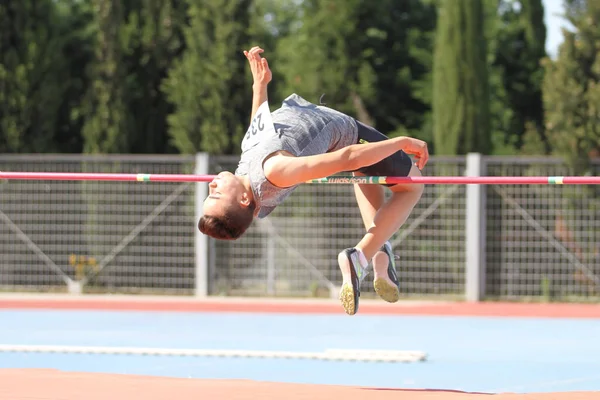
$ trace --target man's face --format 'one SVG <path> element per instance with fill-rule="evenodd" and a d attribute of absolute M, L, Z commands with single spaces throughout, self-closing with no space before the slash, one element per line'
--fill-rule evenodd
<path fill-rule="evenodd" d="M 230 172 L 225 171 L 220 173 L 208 184 L 209 190 L 209 195 L 205 200 L 203 206 L 204 214 L 218 217 L 225 214 L 226 210 L 234 204 L 242 200 L 245 188 L 241 182 Z"/>

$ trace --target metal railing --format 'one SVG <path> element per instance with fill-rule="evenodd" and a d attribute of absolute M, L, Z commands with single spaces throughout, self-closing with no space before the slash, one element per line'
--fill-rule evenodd
<path fill-rule="evenodd" d="M 335 296 L 341 277 L 335 260 L 338 252 L 357 243 L 365 232 L 351 185 L 303 185 L 265 220 L 256 220 L 243 238 L 231 243 L 212 240 L 201 235 L 196 229 L 205 183 L 18 181 L 0 183 L 0 289 L 12 291 L 66 291 L 75 292 L 271 296 Z M 421 199 L 406 223 L 391 240 L 399 257 L 398 264 L 403 296 L 410 298 L 542 300 L 596 300 L 600 284 L 600 243 L 598 185 L 555 186 L 533 185 L 427 185 Z M 0 155 L 0 171 L 138 173 L 155 174 L 215 173 L 235 169 L 238 157 L 210 156 L 166 156 Z M 489 176 L 546 176 L 569 175 L 569 171 L 558 158 L 470 157 L 432 157 L 424 174 L 428 176 L 458 176 L 478 174 Z M 374 295 L 369 277 L 362 287 L 364 297 Z M 595 162 L 595 175 L 600 169 L 600 162 Z"/>

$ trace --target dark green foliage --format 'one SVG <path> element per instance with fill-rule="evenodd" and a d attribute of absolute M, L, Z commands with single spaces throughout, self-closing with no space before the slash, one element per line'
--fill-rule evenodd
<path fill-rule="evenodd" d="M 565 39 L 559 50 L 557 61 L 546 60 L 546 74 L 543 85 L 544 97 L 544 106 L 546 110 L 546 130 L 554 153 L 565 156 L 576 173 L 588 172 L 590 157 L 598 157 L 600 153 L 600 5 L 597 1 L 567 0 L 565 3 L 567 7 L 566 17 L 575 30 L 564 32 Z"/>
<path fill-rule="evenodd" d="M 83 72 L 89 59 L 89 49 L 86 31 L 89 16 L 84 4 L 68 5 L 66 1 L 38 0 L 7 0 L 0 3 L 0 152 L 66 152 L 79 151 L 81 144 L 78 128 L 77 117 L 73 111 L 83 92 L 85 84 Z"/>
<path fill-rule="evenodd" d="M 84 153 L 110 153 L 127 152 L 130 140 L 128 121 L 129 117 L 126 108 L 125 98 L 126 94 L 125 85 L 126 71 L 122 60 L 124 51 L 120 38 L 120 31 L 125 12 L 123 4 L 120 0 L 99 0 L 96 5 L 95 23 L 97 24 L 97 36 L 95 46 L 95 61 L 90 71 L 92 75 L 84 108 L 85 122 L 82 131 L 84 139 Z"/>
<path fill-rule="evenodd" d="M 328 0 L 324 1 L 303 1 L 300 10 L 302 23 L 279 42 L 276 58 L 278 68 L 285 82 L 279 87 L 278 96 L 284 96 L 292 92 L 297 92 L 315 103 L 325 94 L 323 100 L 326 104 L 352 115 L 391 136 L 409 131 L 420 137 L 419 129 L 428 115 L 427 84 L 423 84 L 431 68 L 431 42 L 435 21 L 435 7 L 424 2 L 416 0 L 404 1 Z"/>
<path fill-rule="evenodd" d="M 175 112 L 168 117 L 169 135 L 172 143 L 180 153 L 191 153 L 203 151 L 219 154 L 239 151 L 239 144 L 248 124 L 251 104 L 251 84 L 246 66 L 247 61 L 242 52 L 249 46 L 248 37 L 250 0 L 241 1 L 215 0 L 211 1 L 189 0 L 189 24 L 184 30 L 186 49 L 170 71 L 163 88 L 168 99 L 175 107 Z"/>
<path fill-rule="evenodd" d="M 300 1 L 280 0 L 255 0 L 251 9 L 251 21 L 248 32 L 250 45 L 260 45 L 265 51 L 264 56 L 268 58 L 273 77 L 269 87 L 269 103 L 276 108 L 288 94 L 288 87 L 285 76 L 285 64 L 281 64 L 282 58 L 277 50 L 280 41 L 296 32 L 302 24 L 302 7 Z M 250 80 L 250 73 L 248 68 L 244 73 Z"/>
<path fill-rule="evenodd" d="M 492 63 L 492 67 L 498 75 L 500 84 L 495 111 L 493 126 L 496 152 L 513 154 L 517 153 L 536 154 L 546 154 L 549 150 L 549 145 L 545 135 L 543 106 L 541 89 L 544 73 L 541 61 L 545 56 L 546 28 L 544 24 L 544 11 L 542 0 L 521 0 L 517 2 L 508 0 L 494 0 L 497 17 L 496 26 L 493 33 L 495 42 Z"/>
<path fill-rule="evenodd" d="M 80 153 L 83 148 L 83 138 L 81 132 L 84 120 L 81 110 L 81 104 L 90 82 L 88 68 L 93 60 L 94 54 L 94 37 L 93 12 L 90 1 L 63 0 L 55 2 L 59 14 L 61 30 L 60 34 L 63 39 L 63 49 L 60 55 L 62 61 L 61 68 L 61 76 L 60 80 L 65 86 L 65 90 L 61 99 L 56 130 L 54 134 L 54 142 L 59 152 Z M 53 151 L 49 148 L 38 151 Z"/>
<path fill-rule="evenodd" d="M 251 103 L 251 76 L 242 51 L 254 45 L 263 46 L 274 74 L 268 95 L 273 109 L 293 91 L 314 102 L 322 102 L 372 125 L 390 136 L 405 134 L 428 140 L 433 154 L 462 154 L 472 151 L 495 154 L 565 154 L 584 171 L 587 159 L 598 152 L 597 84 L 598 80 L 598 3 L 590 0 L 565 0 L 568 19 L 576 31 L 568 34 L 556 62 L 545 59 L 545 33 L 543 0 L 376 0 L 242 0 L 7 0 L 0 3 L 0 152 L 179 153 L 236 153 L 248 123 Z"/>
<path fill-rule="evenodd" d="M 176 151 L 169 144 L 166 118 L 174 110 L 160 89 L 170 67 L 183 50 L 183 28 L 186 22 L 187 3 L 183 0 L 131 0 L 127 2 L 104 0 L 97 3 L 95 18 L 96 27 L 95 60 L 90 71 L 91 80 L 85 105 L 85 125 L 83 130 L 86 152 L 161 153 L 167 153 Z"/>
<path fill-rule="evenodd" d="M 129 77 L 126 82 L 128 109 L 132 115 L 129 151 L 133 153 L 171 153 L 177 151 L 169 142 L 167 116 L 173 112 L 174 108 L 167 100 L 161 88 L 169 69 L 184 50 L 183 29 L 187 20 L 187 3 L 182 0 L 138 0 L 138 4 L 129 11 L 127 21 L 124 27 L 122 36 L 126 41 L 124 47 L 123 61 L 127 67 Z"/>

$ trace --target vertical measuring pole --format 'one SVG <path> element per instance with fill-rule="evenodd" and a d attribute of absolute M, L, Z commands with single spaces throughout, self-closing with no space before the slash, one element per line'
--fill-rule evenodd
<path fill-rule="evenodd" d="M 465 237 L 466 263 L 465 269 L 466 275 L 466 300 L 470 302 L 479 302 L 485 297 L 485 239 L 486 235 L 485 192 L 484 186 L 479 184 L 466 184 L 466 219 L 465 223 L 466 229 Z M 482 176 L 485 172 L 481 154 L 475 153 L 469 153 L 466 157 L 466 175 L 471 177 L 476 176 Z"/>

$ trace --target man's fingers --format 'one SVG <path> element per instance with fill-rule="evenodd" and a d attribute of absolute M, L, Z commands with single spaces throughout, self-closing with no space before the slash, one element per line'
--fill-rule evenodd
<path fill-rule="evenodd" d="M 423 157 L 419 159 L 420 169 L 423 169 L 425 166 L 428 160 L 428 154 L 426 153 Z"/>
<path fill-rule="evenodd" d="M 428 156 L 427 152 L 415 152 L 415 162 L 414 164 L 421 170 L 424 168 L 428 160 Z"/>
<path fill-rule="evenodd" d="M 244 54 L 246 57 L 250 62 L 262 60 L 259 54 L 264 52 L 265 51 L 261 48 L 257 46 L 255 46 L 249 51 L 244 51 Z"/>

